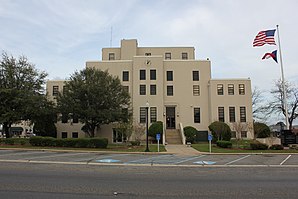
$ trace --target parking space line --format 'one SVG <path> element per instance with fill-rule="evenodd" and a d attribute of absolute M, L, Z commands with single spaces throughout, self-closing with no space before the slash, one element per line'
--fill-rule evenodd
<path fill-rule="evenodd" d="M 205 156 L 207 155 L 201 155 L 199 156 L 198 156 L 190 158 L 184 160 L 178 161 L 180 162 L 176 162 L 173 164 L 178 164 L 189 161 L 200 158 Z"/>
<path fill-rule="evenodd" d="M 62 153 L 64 154 L 57 154 L 53 155 L 41 156 L 37 157 L 27 158 L 30 160 L 44 158 L 58 157 L 65 156 L 72 156 L 84 154 L 85 153 L 70 153 L 72 154 L 66 153 Z"/>
<path fill-rule="evenodd" d="M 157 156 L 149 158 L 138 159 L 136 160 L 126 162 L 123 164 L 137 163 L 141 163 L 145 162 L 149 160 L 154 160 L 159 159 L 165 157 L 172 156 L 174 155 L 161 155 Z"/>
<path fill-rule="evenodd" d="M 283 165 L 291 156 L 290 154 L 288 157 L 283 160 L 280 164 L 281 165 Z"/>
<path fill-rule="evenodd" d="M 227 163 L 224 165 L 230 165 L 231 164 L 239 161 L 251 156 L 252 155 L 248 155 L 243 157 L 242 157 Z"/>

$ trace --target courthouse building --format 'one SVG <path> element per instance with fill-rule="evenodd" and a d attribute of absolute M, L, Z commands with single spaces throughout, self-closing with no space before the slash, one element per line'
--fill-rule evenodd
<path fill-rule="evenodd" d="M 251 82 L 249 78 L 243 79 L 211 79 L 211 63 L 209 59 L 203 60 L 195 60 L 195 47 L 139 47 L 136 39 L 131 40 L 122 40 L 119 48 L 102 48 L 102 61 L 86 61 L 86 67 L 93 67 L 97 69 L 106 70 L 113 76 L 118 76 L 123 86 L 130 94 L 134 121 L 142 124 L 146 124 L 146 106 L 149 106 L 149 125 L 154 122 L 158 121 L 162 121 L 164 125 L 164 140 L 169 143 L 182 143 L 183 137 L 181 134 L 183 127 L 190 126 L 194 127 L 205 135 L 208 130 L 208 126 L 215 121 L 223 121 L 231 126 L 232 132 L 235 123 L 244 124 L 249 127 L 253 122 L 252 111 Z M 69 120 L 57 123 L 58 137 L 84 137 L 85 135 L 81 130 L 81 124 L 77 121 Z M 106 125 L 96 134 L 101 137 L 107 137 L 110 142 L 119 142 L 124 141 L 122 135 L 117 134 L 112 125 Z M 63 87 L 64 81 L 47 81 L 47 91 L 50 99 L 54 100 L 56 94 L 63 91 Z M 241 138 L 253 139 L 253 128 L 241 129 Z"/>

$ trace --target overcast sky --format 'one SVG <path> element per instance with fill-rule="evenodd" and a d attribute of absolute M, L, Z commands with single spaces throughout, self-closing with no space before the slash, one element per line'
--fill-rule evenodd
<path fill-rule="evenodd" d="M 85 62 L 89 60 L 101 60 L 101 49 L 109 46 L 112 37 L 112 47 L 120 47 L 120 39 L 137 39 L 140 47 L 171 46 L 194 46 L 196 51 L 196 59 L 202 59 L 211 58 L 212 78 L 251 78 L 253 87 L 256 86 L 265 91 L 269 91 L 273 86 L 273 82 L 281 77 L 280 65 L 275 63 L 273 59 L 261 60 L 262 56 L 267 52 L 272 52 L 278 46 L 268 45 L 261 47 L 252 47 L 253 40 L 257 33 L 262 30 L 274 29 L 278 23 L 280 32 L 283 62 L 286 80 L 296 83 L 298 82 L 298 72 L 296 63 L 298 42 L 298 21 L 298 0 L 248 0 L 152 0 L 148 1 L 138 0 L 0 0 L 0 49 L 14 56 L 25 55 L 38 69 L 46 71 L 49 79 L 66 79 L 76 70 L 82 70 L 85 66 Z M 111 36 L 111 26 L 113 31 Z"/>

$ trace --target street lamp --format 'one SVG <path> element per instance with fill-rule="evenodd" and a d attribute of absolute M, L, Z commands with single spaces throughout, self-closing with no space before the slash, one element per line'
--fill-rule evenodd
<path fill-rule="evenodd" d="M 148 114 L 149 104 L 147 100 L 146 107 L 146 148 L 145 152 L 151 152 L 149 151 L 148 142 L 148 119 L 149 121 Z"/>

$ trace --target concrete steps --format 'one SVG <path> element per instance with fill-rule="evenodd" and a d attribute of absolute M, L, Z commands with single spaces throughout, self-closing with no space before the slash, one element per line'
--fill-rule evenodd
<path fill-rule="evenodd" d="M 180 133 L 180 130 L 176 129 L 167 129 L 166 132 L 165 137 L 166 135 L 166 142 L 169 144 L 182 144 Z"/>

